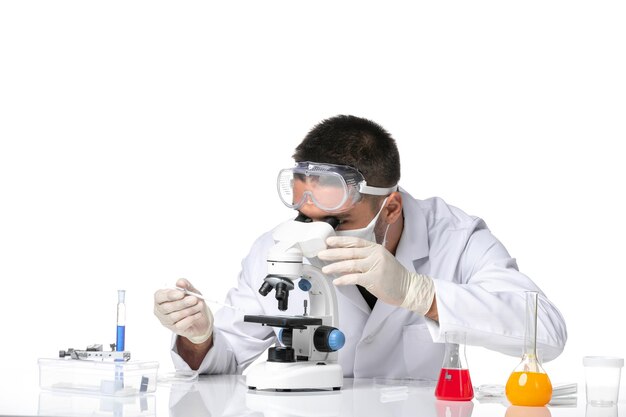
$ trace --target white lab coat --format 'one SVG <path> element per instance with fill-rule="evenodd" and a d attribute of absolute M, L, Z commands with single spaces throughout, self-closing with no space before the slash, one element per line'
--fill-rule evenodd
<path fill-rule="evenodd" d="M 444 333 L 448 331 L 465 332 L 468 343 L 514 356 L 520 356 L 524 342 L 525 290 L 540 291 L 535 283 L 518 271 L 516 263 L 503 246 L 490 232 L 481 219 L 467 214 L 437 198 L 419 201 L 402 190 L 404 229 L 396 251 L 396 259 L 408 269 L 432 277 L 435 283 L 439 321 L 435 322 L 403 308 L 391 306 L 379 300 L 371 311 L 356 286 L 337 286 L 339 326 L 346 336 L 345 346 L 339 351 L 339 362 L 346 377 L 375 377 L 437 379 L 444 353 Z M 243 313 L 222 307 L 215 315 L 214 344 L 199 368 L 200 373 L 240 373 L 265 350 L 276 342 L 275 328 L 243 322 Z M 255 242 L 249 254 L 243 261 L 237 287 L 229 291 L 226 302 L 244 309 L 246 314 L 279 315 L 302 314 L 305 293 L 297 289 L 290 292 L 289 307 L 286 312 L 279 311 L 272 292 L 265 298 L 257 292 L 266 274 L 266 254 L 274 242 L 269 231 Z M 537 340 L 539 355 L 546 361 L 556 358 L 562 351 L 567 338 L 565 322 L 556 307 L 540 292 L 538 313 Z M 176 368 L 190 369 L 178 354 L 173 339 L 172 355 Z"/>

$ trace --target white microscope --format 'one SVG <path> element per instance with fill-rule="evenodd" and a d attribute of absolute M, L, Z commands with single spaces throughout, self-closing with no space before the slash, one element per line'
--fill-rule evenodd
<path fill-rule="evenodd" d="M 289 291 L 294 290 L 294 281 L 298 280 L 298 288 L 309 293 L 310 314 L 307 314 L 305 300 L 304 314 L 299 316 L 287 316 L 245 315 L 244 321 L 281 328 L 279 339 L 282 345 L 269 348 L 267 361 L 252 365 L 246 377 L 246 384 L 250 389 L 283 391 L 328 389 L 339 390 L 343 384 L 343 373 L 341 367 L 337 362 L 338 350 L 345 344 L 345 335 L 335 327 L 339 324 L 336 295 L 332 282 L 315 266 L 303 263 L 303 257 L 313 258 L 322 250 L 326 248 L 326 238 L 334 234 L 334 229 L 340 221 L 331 216 L 322 221 L 313 222 L 301 214 L 296 219 L 283 223 L 274 231 L 273 236 L 276 243 L 269 251 L 267 259 L 268 274 L 259 290 L 264 297 L 274 288 L 279 310 L 284 311 L 288 308 Z"/>

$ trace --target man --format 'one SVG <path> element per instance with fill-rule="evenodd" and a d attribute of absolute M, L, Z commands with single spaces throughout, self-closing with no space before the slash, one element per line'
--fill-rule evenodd
<path fill-rule="evenodd" d="M 437 378 L 444 354 L 445 332 L 463 332 L 468 343 L 515 356 L 520 356 L 524 338 L 525 291 L 539 291 L 538 349 L 544 360 L 554 359 L 562 352 L 567 337 L 565 323 L 560 313 L 530 279 L 518 271 L 516 262 L 480 219 L 469 215 L 437 198 L 419 201 L 397 186 L 400 176 L 400 159 L 394 139 L 380 126 L 372 121 L 352 116 L 337 116 L 323 121 L 312 129 L 297 148 L 294 157 L 297 166 L 279 173 L 279 194 L 285 204 L 299 211 L 299 215 L 317 222 L 332 215 L 340 221 L 336 235 L 327 239 L 328 248 L 318 254 L 325 274 L 335 277 L 340 325 L 347 341 L 338 354 L 345 377 Z M 155 292 L 155 313 L 163 325 L 176 333 L 172 354 L 176 367 L 197 369 L 203 373 L 239 373 L 277 340 L 273 328 L 243 321 L 243 313 L 230 309 L 220 309 L 215 318 L 202 300 L 172 289 Z M 263 297 L 257 292 L 266 274 L 266 255 L 274 243 L 269 231 L 257 240 L 243 263 L 237 286 L 228 293 L 227 302 L 253 315 L 302 314 L 301 303 L 293 299 L 287 312 L 280 312 L 273 297 Z M 181 279 L 176 285 L 196 291 L 188 281 Z M 327 187 L 329 182 L 339 187 Z"/>

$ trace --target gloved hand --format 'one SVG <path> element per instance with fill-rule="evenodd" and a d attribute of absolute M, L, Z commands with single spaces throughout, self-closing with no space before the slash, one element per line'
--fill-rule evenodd
<path fill-rule="evenodd" d="M 186 295 L 183 291 L 176 289 L 163 289 L 155 292 L 154 297 L 154 313 L 160 321 L 162 325 L 169 329 L 178 335 L 185 337 L 195 344 L 200 344 L 209 339 L 213 331 L 213 316 L 205 301 L 190 295 Z M 202 294 L 194 288 L 190 282 L 181 277 L 176 284 L 177 286 L 199 294 Z"/>
<path fill-rule="evenodd" d="M 334 262 L 322 268 L 322 273 L 341 275 L 332 282 L 336 285 L 346 285 L 357 284 L 362 286 L 383 302 L 408 309 L 422 315 L 426 314 L 432 305 L 435 294 L 433 280 L 427 276 L 409 271 L 401 265 L 391 253 L 381 245 L 360 238 L 332 236 L 325 241 L 330 248 L 317 253 L 321 260 Z"/>

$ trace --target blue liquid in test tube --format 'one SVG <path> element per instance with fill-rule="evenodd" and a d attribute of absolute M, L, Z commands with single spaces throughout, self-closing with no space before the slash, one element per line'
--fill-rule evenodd
<path fill-rule="evenodd" d="M 125 351 L 125 321 L 126 317 L 125 296 L 125 290 L 118 290 L 117 318 L 117 326 L 116 347 L 116 351 Z"/>
<path fill-rule="evenodd" d="M 125 296 L 125 290 L 118 290 L 117 319 L 116 347 L 116 351 L 125 351 L 125 321 L 126 317 Z M 124 380 L 123 363 L 115 364 L 115 377 L 114 390 L 116 392 L 124 388 Z M 123 362 L 123 359 L 116 359 L 115 362 Z"/>

